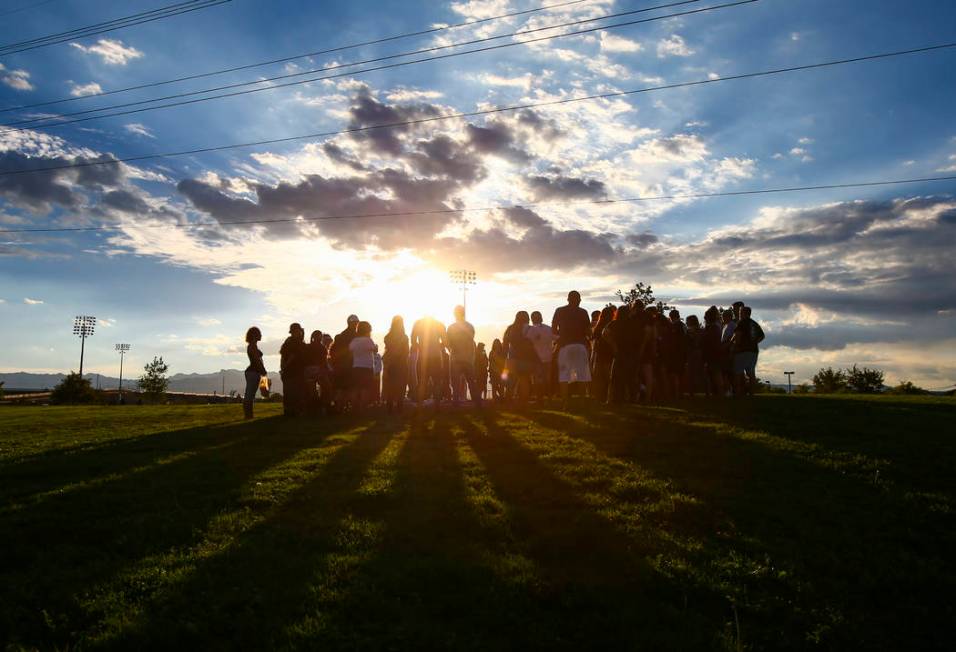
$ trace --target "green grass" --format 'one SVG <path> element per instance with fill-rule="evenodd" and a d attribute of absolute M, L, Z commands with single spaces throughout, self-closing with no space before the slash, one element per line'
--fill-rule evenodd
<path fill-rule="evenodd" d="M 0 648 L 14 649 L 582 649 L 950 649 L 956 629 L 956 475 L 953 399 L 765 396 L 742 403 L 697 401 L 656 408 L 589 409 L 576 416 L 550 410 L 467 412 L 314 421 L 281 419 L 276 405 L 262 406 L 256 421 L 243 423 L 237 406 L 0 409 Z"/>

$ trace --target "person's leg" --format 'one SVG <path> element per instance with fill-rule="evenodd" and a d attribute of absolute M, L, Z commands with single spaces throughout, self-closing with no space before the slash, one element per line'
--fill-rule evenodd
<path fill-rule="evenodd" d="M 243 402 L 244 419 L 253 419 L 253 408 L 255 395 L 258 390 L 259 380 L 259 374 L 254 371 L 246 371 L 245 376 L 246 385 Z"/>

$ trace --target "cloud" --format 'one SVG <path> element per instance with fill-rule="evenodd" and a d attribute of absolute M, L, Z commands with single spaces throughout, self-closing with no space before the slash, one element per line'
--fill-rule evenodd
<path fill-rule="evenodd" d="M 491 73 L 480 73 L 476 78 L 479 82 L 489 86 L 497 86 L 519 88 L 527 92 L 531 88 L 533 81 L 533 76 L 529 73 L 520 76 L 508 77 L 502 76 Z"/>
<path fill-rule="evenodd" d="M 669 37 L 658 41 L 656 48 L 657 58 L 665 58 L 670 56 L 689 57 L 696 52 L 689 48 L 681 35 L 674 34 Z"/>
<path fill-rule="evenodd" d="M 639 42 L 615 35 L 608 32 L 602 31 L 599 35 L 601 50 L 605 52 L 620 53 L 632 53 L 641 51 L 643 47 Z"/>
<path fill-rule="evenodd" d="M 197 318 L 196 321 L 200 326 L 207 327 L 216 326 L 222 324 L 221 320 L 215 318 L 207 317 L 205 318 Z"/>
<path fill-rule="evenodd" d="M 24 298 L 23 303 L 27 305 L 40 305 L 44 304 L 44 301 L 42 300 L 30 298 Z"/>
<path fill-rule="evenodd" d="M 542 176 L 534 175 L 527 178 L 526 183 L 531 190 L 536 201 L 544 201 L 558 199 L 599 199 L 607 196 L 607 188 L 603 182 L 595 179 L 586 179 L 555 174 L 551 176 Z"/>
<path fill-rule="evenodd" d="M 102 88 L 97 82 L 90 82 L 86 84 L 79 84 L 69 80 L 70 88 L 71 86 L 70 94 L 71 96 L 78 97 L 89 95 L 98 94 L 102 92 Z"/>
<path fill-rule="evenodd" d="M 104 63 L 110 65 L 114 65 L 125 66 L 132 60 L 140 58 L 144 56 L 142 52 L 131 46 L 126 46 L 122 41 L 105 38 L 98 40 L 93 46 L 86 46 L 73 42 L 69 44 L 84 53 L 99 56 Z"/>
<path fill-rule="evenodd" d="M 140 123 L 130 123 L 123 126 L 124 128 L 129 133 L 152 139 L 156 138 L 148 127 Z"/>
<path fill-rule="evenodd" d="M 30 81 L 30 73 L 22 69 L 8 69 L 0 62 L 0 82 L 9 87 L 19 91 L 29 91 L 34 89 L 33 85 Z"/>

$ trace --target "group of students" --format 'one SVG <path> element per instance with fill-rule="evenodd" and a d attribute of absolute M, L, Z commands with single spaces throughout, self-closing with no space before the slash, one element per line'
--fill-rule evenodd
<path fill-rule="evenodd" d="M 308 343 L 301 325 L 294 323 L 280 349 L 280 376 L 282 380 L 284 412 L 288 415 L 349 410 L 358 413 L 373 403 L 383 403 L 389 413 L 402 410 L 407 397 L 420 404 L 432 398 L 436 405 L 448 397 L 457 405 L 469 399 L 479 409 L 490 391 L 494 400 L 514 400 L 520 407 L 533 398 L 544 401 L 559 395 L 566 409 L 573 385 L 601 402 L 654 401 L 701 393 L 715 396 L 752 394 L 756 381 L 755 370 L 759 343 L 765 338 L 762 330 L 741 301 L 723 312 L 713 305 L 705 314 L 703 327 L 695 315 L 682 322 L 679 312 L 672 309 L 666 317 L 655 307 L 638 304 L 610 305 L 589 315 L 581 306 L 580 293 L 571 291 L 566 305 L 556 309 L 549 327 L 540 312 L 519 311 L 500 339 L 494 339 L 490 352 L 475 340 L 475 329 L 466 319 L 464 306 L 454 308 L 454 321 L 448 327 L 430 316 L 417 321 L 408 335 L 402 316 L 394 316 L 381 351 L 372 338 L 372 325 L 351 314 L 343 331 L 334 336 L 313 330 Z M 256 326 L 246 332 L 248 364 L 245 374 L 247 385 L 243 403 L 246 418 L 252 418 L 254 397 L 266 372 L 258 345 L 263 336 Z"/>

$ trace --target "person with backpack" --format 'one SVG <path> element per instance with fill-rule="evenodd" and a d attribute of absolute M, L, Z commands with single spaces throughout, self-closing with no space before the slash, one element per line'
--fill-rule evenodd
<path fill-rule="evenodd" d="M 765 338 L 764 332 L 758 323 L 751 318 L 751 308 L 747 306 L 740 306 L 740 320 L 738 321 L 731 337 L 731 343 L 733 354 L 734 381 L 737 397 L 747 394 L 753 395 L 757 382 L 755 371 L 759 350 L 759 345 Z"/>

